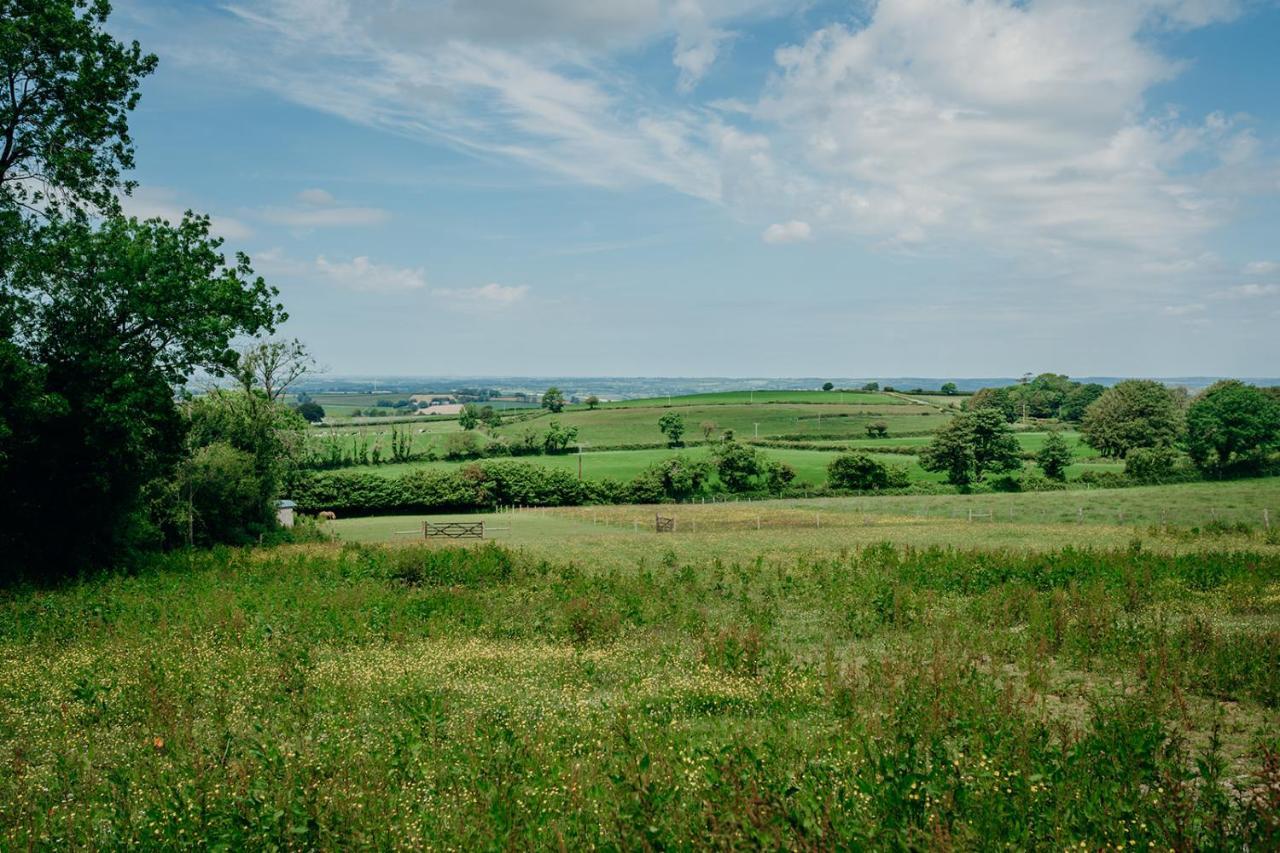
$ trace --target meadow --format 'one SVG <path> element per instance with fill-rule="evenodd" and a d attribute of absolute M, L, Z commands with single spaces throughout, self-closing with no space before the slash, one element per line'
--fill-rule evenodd
<path fill-rule="evenodd" d="M 1063 494 L 941 497 L 933 515 L 913 516 L 892 498 L 681 506 L 678 532 L 660 535 L 631 521 L 653 508 L 614 507 L 498 514 L 487 519 L 505 541 L 464 548 L 351 542 L 408 519 L 356 519 L 332 525 L 344 542 L 156 555 L 122 571 L 53 589 L 9 589 L 0 606 L 0 848 L 199 847 L 307 849 L 536 847 L 634 849 L 717 847 L 929 849 L 1274 848 L 1280 840 L 1280 545 L 1257 526 L 1194 532 L 1181 521 L 1206 504 L 1259 512 L 1280 494 L 1271 481 L 1118 490 L 1134 521 L 1170 509 L 1187 513 L 1164 523 L 967 521 L 964 501 L 1064 499 Z"/>

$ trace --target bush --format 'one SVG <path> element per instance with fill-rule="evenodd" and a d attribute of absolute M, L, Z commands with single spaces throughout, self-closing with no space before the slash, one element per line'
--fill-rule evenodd
<path fill-rule="evenodd" d="M 1178 465 L 1178 453 L 1168 446 L 1161 446 L 1159 447 L 1140 447 L 1129 450 L 1125 457 L 1125 475 L 1137 482 L 1146 483 L 1157 483 L 1165 481 L 1173 475 Z"/>
<path fill-rule="evenodd" d="M 828 465 L 828 482 L 833 488 L 860 491 L 866 491 L 893 488 L 905 488 L 909 483 L 909 476 L 905 470 L 897 466 L 891 467 L 877 461 L 862 453 L 855 452 L 840 455 Z"/>
<path fill-rule="evenodd" d="M 633 479 L 629 488 L 629 500 L 638 503 L 658 503 L 670 500 L 683 500 L 704 491 L 711 477 L 711 467 L 709 463 L 691 459 L 681 454 L 650 465 Z"/>
<path fill-rule="evenodd" d="M 444 444 L 444 458 L 453 460 L 475 458 L 483 454 L 483 441 L 473 430 L 447 434 Z"/>

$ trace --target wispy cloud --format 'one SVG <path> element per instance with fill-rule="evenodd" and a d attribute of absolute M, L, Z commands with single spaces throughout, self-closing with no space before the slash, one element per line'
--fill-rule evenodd
<path fill-rule="evenodd" d="M 506 308 L 524 300 L 530 289 L 527 285 L 506 286 L 496 283 L 490 283 L 482 286 L 456 289 L 435 289 L 433 295 L 439 296 L 461 306 L 484 308 Z"/>
<path fill-rule="evenodd" d="M 198 213 L 206 212 L 195 202 L 189 201 L 174 189 L 161 186 L 146 186 L 135 189 L 132 195 L 123 197 L 121 201 L 125 214 L 141 219 L 159 218 L 171 222 L 179 222 L 187 209 L 193 209 Z M 245 240 L 253 235 L 253 230 L 241 220 L 229 216 L 215 215 L 211 217 L 211 230 L 214 235 L 233 242 Z"/>
<path fill-rule="evenodd" d="M 333 195 L 323 189 L 312 188 L 300 192 L 297 197 L 298 205 L 283 207 L 268 207 L 258 212 L 259 217 L 267 222 L 297 229 L 369 226 L 384 223 L 390 218 L 389 212 L 381 208 L 339 205 Z"/>
<path fill-rule="evenodd" d="M 788 222 L 772 224 L 765 229 L 762 235 L 762 240 L 769 244 L 782 244 L 808 241 L 812 239 L 812 230 L 810 225 L 803 221 L 793 220 Z"/>
<path fill-rule="evenodd" d="M 375 263 L 365 256 L 358 256 L 346 261 L 330 260 L 322 255 L 315 258 L 314 269 L 317 274 L 333 284 L 351 290 L 387 293 L 420 290 L 427 286 L 427 279 L 423 269 Z"/>

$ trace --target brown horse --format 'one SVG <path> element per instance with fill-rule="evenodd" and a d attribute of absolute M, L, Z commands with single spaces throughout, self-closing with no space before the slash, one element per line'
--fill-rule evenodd
<path fill-rule="evenodd" d="M 336 520 L 336 514 L 332 511 L 322 511 L 318 513 L 318 518 L 321 520 L 326 520 L 331 521 Z"/>

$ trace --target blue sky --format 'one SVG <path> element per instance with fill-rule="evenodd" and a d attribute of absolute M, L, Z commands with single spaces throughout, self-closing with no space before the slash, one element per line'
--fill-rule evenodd
<path fill-rule="evenodd" d="M 212 214 L 218 231 L 280 289 L 292 318 L 283 332 L 304 339 L 334 374 L 671 375 L 1013 375 L 1050 370 L 1080 375 L 1274 375 L 1280 339 L 1280 3 L 1243 0 L 897 0 L 845 3 L 760 0 L 238 0 L 226 3 L 119 0 L 112 28 L 161 56 L 133 121 L 141 186 L 127 207 L 138 215 L 174 216 L 189 207 Z"/>

